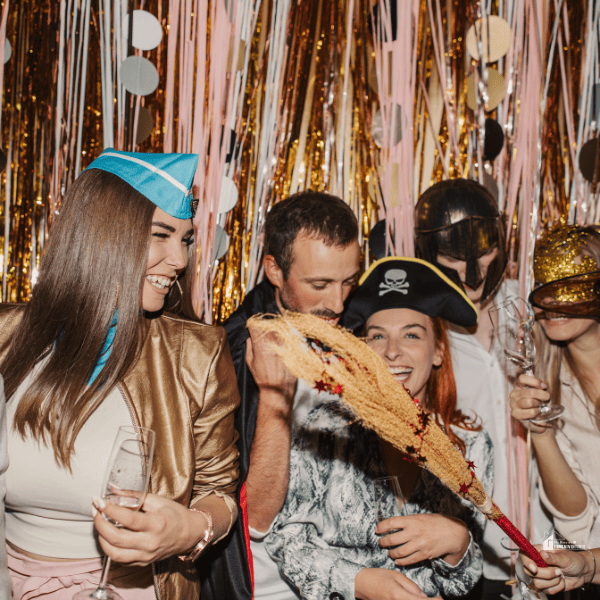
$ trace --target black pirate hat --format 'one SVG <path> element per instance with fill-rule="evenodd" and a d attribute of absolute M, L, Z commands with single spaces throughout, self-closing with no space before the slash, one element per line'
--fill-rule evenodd
<path fill-rule="evenodd" d="M 404 257 L 387 257 L 376 261 L 360 279 L 359 286 L 350 300 L 342 322 L 344 326 L 355 331 L 361 328 L 370 316 L 379 311 L 396 308 L 408 308 L 432 317 L 441 317 L 457 325 L 468 327 L 473 326 L 477 323 L 478 315 L 476 308 L 461 289 L 435 266 L 421 259 Z"/>

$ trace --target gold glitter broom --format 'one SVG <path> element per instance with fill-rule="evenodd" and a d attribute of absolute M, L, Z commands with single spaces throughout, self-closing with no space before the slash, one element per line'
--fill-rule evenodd
<path fill-rule="evenodd" d="M 316 316 L 289 312 L 285 316 L 255 315 L 248 320 L 248 327 L 257 332 L 276 333 L 279 343 L 273 343 L 271 350 L 279 355 L 292 374 L 296 377 L 315 382 L 317 389 L 331 391 L 338 394 L 365 426 L 376 432 L 379 437 L 389 442 L 435 475 L 456 494 L 471 501 L 489 519 L 497 523 L 518 546 L 539 566 L 545 566 L 543 559 L 531 544 L 506 517 L 487 494 L 474 472 L 474 464 L 466 460 L 444 432 L 395 379 L 382 359 L 365 343 L 343 328 L 330 325 Z"/>

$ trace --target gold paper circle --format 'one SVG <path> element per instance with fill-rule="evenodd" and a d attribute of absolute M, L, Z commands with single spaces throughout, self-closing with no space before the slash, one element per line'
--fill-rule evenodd
<path fill-rule="evenodd" d="M 508 51 L 512 32 L 510 26 L 507 21 L 497 16 L 490 16 L 484 19 L 480 19 L 476 21 L 475 25 L 470 27 L 467 33 L 466 40 L 467 49 L 470 55 L 477 60 L 480 59 L 477 42 L 480 36 L 483 52 L 483 57 L 486 62 L 495 62 L 504 56 Z"/>
<path fill-rule="evenodd" d="M 495 109 L 505 97 L 507 87 L 505 78 L 494 67 L 488 67 L 488 84 L 487 88 L 488 96 L 488 100 L 485 105 L 485 110 L 489 112 Z M 473 110 L 476 110 L 476 104 L 475 75 L 473 73 L 467 77 L 467 106 Z"/>

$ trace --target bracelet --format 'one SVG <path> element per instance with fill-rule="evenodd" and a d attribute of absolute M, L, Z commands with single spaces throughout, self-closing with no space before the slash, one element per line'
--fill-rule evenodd
<path fill-rule="evenodd" d="M 179 559 L 186 562 L 195 561 L 199 556 L 207 545 L 211 542 L 214 536 L 212 515 L 208 512 L 200 509 L 190 508 L 189 510 L 203 515 L 207 521 L 207 528 L 202 539 L 196 544 L 186 553 L 178 556 Z"/>
<path fill-rule="evenodd" d="M 589 585 L 592 585 L 592 583 L 594 579 L 596 571 L 596 559 L 594 554 L 591 550 L 586 548 L 585 551 L 589 552 L 592 557 L 593 561 L 593 569 L 592 576 L 590 580 Z"/>

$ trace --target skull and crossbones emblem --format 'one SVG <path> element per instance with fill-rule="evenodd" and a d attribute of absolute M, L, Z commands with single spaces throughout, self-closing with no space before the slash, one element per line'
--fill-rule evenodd
<path fill-rule="evenodd" d="M 379 295 L 382 296 L 391 291 L 395 291 L 406 295 L 408 292 L 409 282 L 406 281 L 407 273 L 401 269 L 389 269 L 384 275 L 384 280 L 380 284 L 380 288 Z"/>

